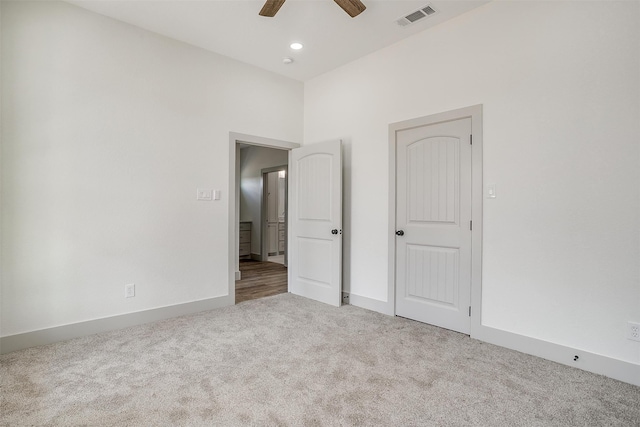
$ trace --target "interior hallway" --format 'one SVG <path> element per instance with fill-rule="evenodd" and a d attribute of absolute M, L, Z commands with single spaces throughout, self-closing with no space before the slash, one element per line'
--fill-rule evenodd
<path fill-rule="evenodd" d="M 236 281 L 236 303 L 284 293 L 288 292 L 287 273 L 287 269 L 283 264 L 272 262 L 263 262 L 251 260 L 240 260 L 240 268 L 242 280 Z"/>

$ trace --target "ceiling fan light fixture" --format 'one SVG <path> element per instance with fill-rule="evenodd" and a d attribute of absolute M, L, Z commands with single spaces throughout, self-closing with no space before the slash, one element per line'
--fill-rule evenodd
<path fill-rule="evenodd" d="M 301 50 L 303 47 L 304 46 L 300 43 L 298 42 L 294 42 L 290 44 L 290 48 L 294 50 Z"/>

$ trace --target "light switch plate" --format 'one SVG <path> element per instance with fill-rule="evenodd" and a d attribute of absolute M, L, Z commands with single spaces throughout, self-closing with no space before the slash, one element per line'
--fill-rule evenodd
<path fill-rule="evenodd" d="M 213 190 L 211 189 L 197 189 L 197 200 L 204 201 L 209 201 L 213 200 Z"/>
<path fill-rule="evenodd" d="M 486 198 L 496 198 L 496 185 L 494 184 L 488 184 L 486 187 Z"/>
<path fill-rule="evenodd" d="M 221 195 L 221 191 L 219 190 L 213 190 L 213 200 L 220 200 Z"/>

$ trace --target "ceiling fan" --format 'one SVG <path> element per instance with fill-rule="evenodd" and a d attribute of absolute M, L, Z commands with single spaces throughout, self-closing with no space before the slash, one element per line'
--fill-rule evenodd
<path fill-rule="evenodd" d="M 366 6 L 359 0 L 334 0 L 343 10 L 353 18 L 358 15 L 366 9 Z M 286 0 L 266 0 L 265 4 L 259 13 L 259 15 L 267 17 L 274 17 L 278 11 L 285 1 Z"/>

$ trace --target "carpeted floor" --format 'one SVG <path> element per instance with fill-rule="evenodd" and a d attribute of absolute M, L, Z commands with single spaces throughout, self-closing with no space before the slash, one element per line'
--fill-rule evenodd
<path fill-rule="evenodd" d="M 78 425 L 157 426 L 189 425 L 370 426 L 640 426 L 640 388 L 621 382 L 470 339 L 463 335 L 405 319 L 390 317 L 351 306 L 335 308 L 288 294 L 282 294 L 212 311 L 12 353 L 1 357 L 1 425 Z"/>

